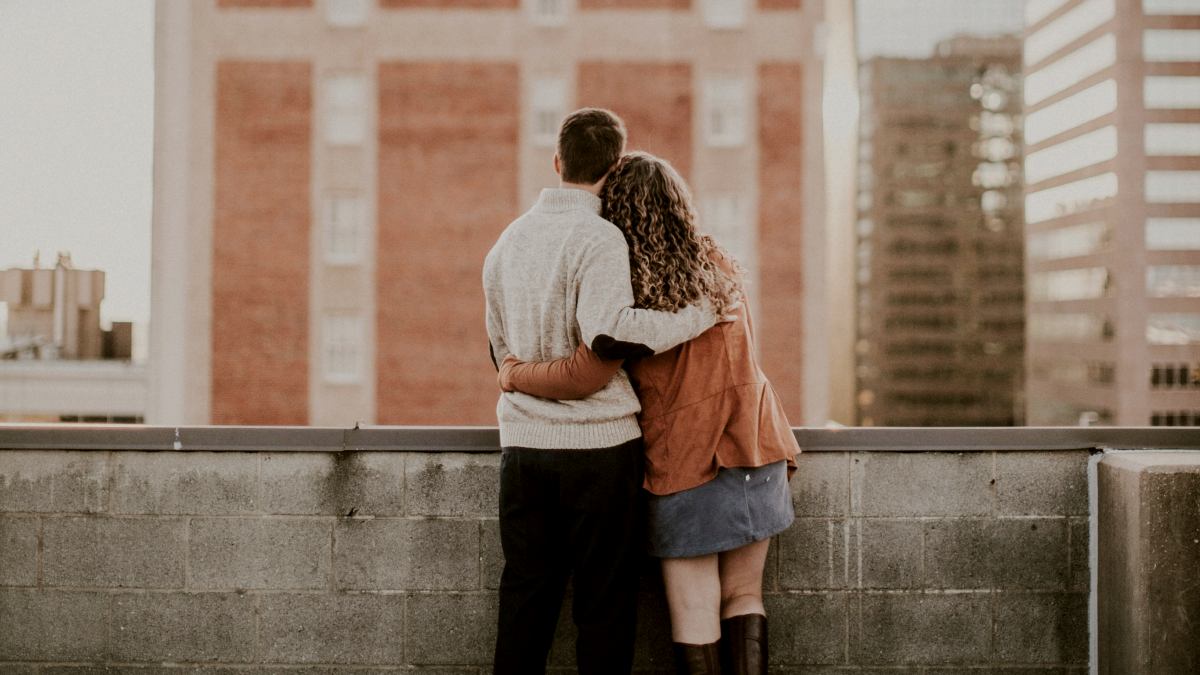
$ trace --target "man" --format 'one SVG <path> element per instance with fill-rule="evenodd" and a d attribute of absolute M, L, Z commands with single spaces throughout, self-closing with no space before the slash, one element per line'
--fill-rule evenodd
<path fill-rule="evenodd" d="M 500 532 L 506 564 L 501 578 L 499 624 L 493 671 L 499 675 L 536 675 L 544 671 L 567 581 L 573 575 L 573 619 L 578 629 L 576 656 L 580 675 L 614 675 L 631 672 L 642 523 L 637 503 L 642 480 L 642 440 L 637 418 L 641 406 L 625 373 L 620 370 L 604 389 L 581 401 L 553 401 L 516 393 L 502 393 L 497 409 L 501 440 Z M 622 232 L 599 216 L 604 178 L 624 151 L 626 129 L 614 112 L 584 108 L 569 115 L 561 125 L 554 163 L 561 187 L 543 190 L 535 205 L 506 228 L 486 258 L 483 275 L 488 332 L 495 365 L 511 353 L 523 360 L 542 361 L 570 356 L 582 341 L 604 358 L 629 358 L 665 351 L 704 332 L 717 321 L 711 306 L 691 306 L 673 314 L 633 308 L 628 251 Z"/>

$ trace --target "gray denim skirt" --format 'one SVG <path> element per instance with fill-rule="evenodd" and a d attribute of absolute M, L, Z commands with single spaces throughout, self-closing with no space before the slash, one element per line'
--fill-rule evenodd
<path fill-rule="evenodd" d="M 648 551 L 650 555 L 662 558 L 692 557 L 730 550 L 773 536 L 788 528 L 794 519 L 794 511 L 788 483 L 786 461 L 781 461 L 755 468 L 720 468 L 715 479 L 690 489 L 667 495 L 650 495 L 648 502 Z"/>

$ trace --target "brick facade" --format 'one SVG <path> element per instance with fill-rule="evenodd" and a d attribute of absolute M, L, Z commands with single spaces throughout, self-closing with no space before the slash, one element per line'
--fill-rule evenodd
<path fill-rule="evenodd" d="M 508 63 L 382 63 L 379 68 L 379 197 L 377 263 L 377 421 L 382 424 L 493 424 L 498 390 L 488 352 L 480 274 L 483 258 L 505 226 L 517 215 L 517 170 L 520 84 L 517 65 Z"/>
<path fill-rule="evenodd" d="M 801 65 L 789 63 L 766 63 L 758 67 L 759 226 L 760 310 L 757 314 L 763 365 L 782 401 L 788 416 L 796 424 L 802 419 L 802 359 L 805 328 L 803 306 L 802 176 L 803 151 L 802 140 L 803 79 Z"/>
<path fill-rule="evenodd" d="M 609 108 L 622 117 L 628 129 L 628 149 L 648 151 L 670 161 L 685 178 L 689 177 L 692 167 L 692 116 L 693 104 L 692 66 L 685 63 L 581 62 L 578 68 L 578 107 L 587 106 Z"/>
<path fill-rule="evenodd" d="M 307 423 L 310 199 L 312 103 L 311 65 L 293 62 L 224 62 L 217 64 L 212 296 L 212 424 L 303 424 Z"/>

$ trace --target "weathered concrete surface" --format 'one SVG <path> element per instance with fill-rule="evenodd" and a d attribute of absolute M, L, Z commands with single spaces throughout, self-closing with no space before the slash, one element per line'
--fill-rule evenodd
<path fill-rule="evenodd" d="M 491 452 L 90 451 L 0 450 L 0 673 L 87 673 L 104 672 L 484 674 L 489 668 L 502 556 L 497 517 L 499 455 Z M 853 452 L 804 452 L 791 485 L 798 519 L 771 547 L 763 579 L 770 622 L 773 673 L 1081 673 L 1087 662 L 1087 451 Z M 648 560 L 643 577 L 636 663 L 638 673 L 670 673 L 669 626 L 656 566 Z M 550 659 L 551 672 L 573 673 L 575 632 L 567 606 Z"/>
<path fill-rule="evenodd" d="M 1102 674 L 1170 675 L 1200 673 L 1200 452 L 1111 453 L 1098 464 L 1099 569 L 1098 573 L 1099 667 Z"/>

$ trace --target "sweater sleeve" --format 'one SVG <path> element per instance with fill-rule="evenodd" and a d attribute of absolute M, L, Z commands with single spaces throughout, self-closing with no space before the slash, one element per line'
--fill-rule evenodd
<path fill-rule="evenodd" d="M 614 237 L 600 237 L 584 258 L 579 271 L 576 316 L 584 342 L 603 359 L 624 359 L 642 357 L 666 351 L 701 334 L 716 323 L 716 312 L 706 300 L 674 312 L 668 312 L 634 308 L 627 247 L 620 234 L 614 232 Z"/>
<path fill-rule="evenodd" d="M 620 368 L 622 360 L 603 360 L 582 343 L 571 357 L 543 362 L 523 362 L 510 354 L 501 362 L 498 378 L 501 389 L 507 392 L 516 391 L 548 399 L 572 400 L 585 398 L 605 387 Z"/>
<path fill-rule="evenodd" d="M 495 295 L 496 284 L 491 278 L 492 273 L 491 266 L 485 264 L 484 282 L 486 331 L 489 339 L 489 352 L 493 366 L 499 369 L 500 364 L 509 353 L 508 347 L 504 338 L 503 323 L 499 305 L 499 298 Z"/>

